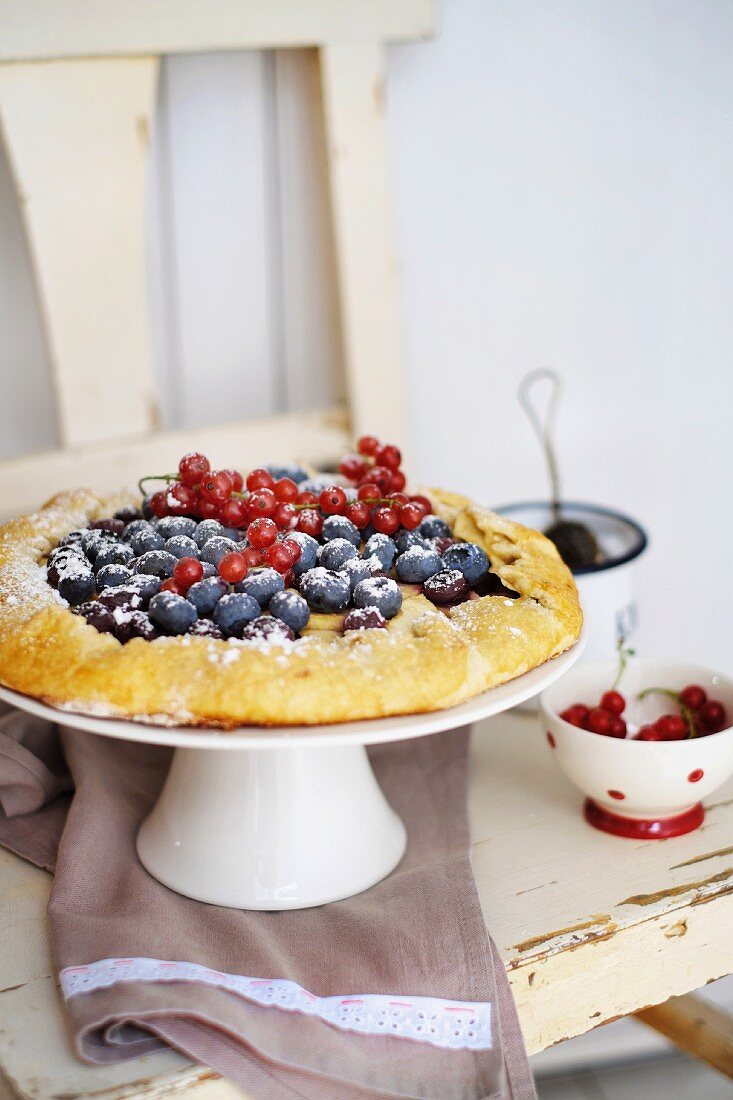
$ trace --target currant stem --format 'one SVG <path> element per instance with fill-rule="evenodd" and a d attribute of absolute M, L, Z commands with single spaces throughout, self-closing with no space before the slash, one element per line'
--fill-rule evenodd
<path fill-rule="evenodd" d="M 145 496 L 145 490 L 142 488 L 144 483 L 150 480 L 164 480 L 169 483 L 172 481 L 179 481 L 178 473 L 164 473 L 166 474 L 154 475 L 147 475 L 138 480 L 138 487 L 141 495 Z"/>
<path fill-rule="evenodd" d="M 638 699 L 641 700 L 650 694 L 663 694 L 675 700 L 679 706 L 681 714 L 687 725 L 689 733 L 689 738 L 692 739 L 697 736 L 697 732 L 692 709 L 682 702 L 680 697 L 680 693 L 670 689 L 658 687 L 648 687 L 638 694 Z"/>
<path fill-rule="evenodd" d="M 625 646 L 625 639 L 622 635 L 617 642 L 617 648 L 619 663 L 618 671 L 610 690 L 616 690 L 618 685 L 627 666 L 629 658 L 635 655 L 636 651 L 632 648 Z"/>

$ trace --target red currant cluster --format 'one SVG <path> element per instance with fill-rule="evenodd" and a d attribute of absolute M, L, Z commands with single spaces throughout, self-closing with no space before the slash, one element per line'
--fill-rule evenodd
<path fill-rule="evenodd" d="M 403 527 L 413 531 L 433 508 L 425 496 L 406 496 L 402 491 L 406 483 L 399 449 L 392 445 L 382 446 L 376 438 L 364 435 L 357 443 L 358 455 L 346 457 L 340 464 L 341 474 L 358 484 L 356 499 L 351 501 L 340 484 L 328 486 L 318 493 L 301 489 L 290 477 L 275 478 L 266 468 L 256 468 L 245 478 L 234 469 L 212 470 L 208 457 L 196 451 L 182 456 L 176 473 L 146 477 L 140 480 L 141 493 L 147 480 L 166 480 L 166 488 L 152 493 L 147 503 L 153 516 L 190 516 L 199 520 L 215 519 L 228 528 L 243 529 L 246 545 L 225 555 L 218 564 L 219 575 L 229 583 L 239 583 L 251 568 L 266 564 L 287 577 L 301 555 L 299 541 L 287 537 L 287 532 L 300 531 L 318 539 L 327 515 L 345 515 L 361 532 L 371 524 L 376 531 L 391 535 Z M 180 558 L 171 577 L 164 582 L 162 588 L 182 594 L 203 577 L 203 566 L 196 558 Z"/>
<path fill-rule="evenodd" d="M 679 740 L 709 735 L 724 729 L 727 720 L 724 706 L 718 700 L 709 700 L 703 688 L 697 685 L 689 685 L 678 692 L 669 689 L 652 687 L 640 693 L 640 700 L 650 694 L 662 694 L 676 701 L 680 712 L 663 714 L 652 723 L 643 725 L 632 739 L 646 741 L 662 741 Z M 602 695 L 598 706 L 592 708 L 582 703 L 575 703 L 560 714 L 561 718 L 575 726 L 600 735 L 621 738 L 627 737 L 627 725 L 622 716 L 626 707 L 626 701 L 623 695 L 615 690 L 609 690 Z"/>
<path fill-rule="evenodd" d="M 432 511 L 431 503 L 422 495 L 407 496 L 403 491 L 407 481 L 401 467 L 402 459 L 400 449 L 391 444 L 382 445 L 376 437 L 365 435 L 357 441 L 358 454 L 346 456 L 341 462 L 339 468 L 341 474 L 357 486 L 357 501 L 347 505 L 343 489 L 329 500 L 327 508 L 321 493 L 322 510 L 344 514 L 361 530 L 371 523 L 377 532 L 392 535 L 401 527 L 411 530 L 416 529 L 424 517 Z M 327 494 L 335 493 L 332 488 Z"/>

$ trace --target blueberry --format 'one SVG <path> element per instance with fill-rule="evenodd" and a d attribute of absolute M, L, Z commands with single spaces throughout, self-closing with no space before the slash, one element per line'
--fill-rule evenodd
<path fill-rule="evenodd" d="M 126 526 L 123 538 L 126 542 L 131 542 L 134 536 L 138 533 L 145 530 L 154 530 L 153 526 L 148 520 L 140 518 L 132 521 Z"/>
<path fill-rule="evenodd" d="M 208 578 L 218 576 L 218 571 L 216 567 L 212 563 L 208 562 L 201 562 L 202 567 L 203 571 L 203 578 Z"/>
<path fill-rule="evenodd" d="M 112 613 L 115 624 L 115 636 L 123 645 L 133 638 L 141 638 L 147 641 L 151 641 L 158 637 L 159 633 L 148 614 L 140 610 L 129 611 L 118 609 Z"/>
<path fill-rule="evenodd" d="M 319 564 L 325 568 L 334 571 L 340 569 L 346 561 L 358 557 L 358 552 L 353 543 L 344 538 L 339 537 L 325 543 L 322 547 L 318 556 Z"/>
<path fill-rule="evenodd" d="M 348 578 L 319 566 L 308 571 L 302 575 L 300 587 L 301 592 L 312 611 L 324 613 L 332 613 L 344 610 L 348 606 L 350 595 L 350 587 Z"/>
<path fill-rule="evenodd" d="M 188 630 L 188 635 L 200 636 L 218 639 L 223 639 L 223 634 L 217 625 L 211 620 L 207 618 L 199 618 Z"/>
<path fill-rule="evenodd" d="M 359 582 L 354 591 L 354 603 L 357 608 L 377 607 L 385 619 L 391 619 L 398 613 L 402 604 L 402 594 L 397 582 L 390 578 L 384 577 L 375 577 Z"/>
<path fill-rule="evenodd" d="M 230 539 L 236 543 L 240 543 L 244 538 L 244 531 L 240 529 L 231 527 L 222 527 L 222 536 Z"/>
<path fill-rule="evenodd" d="M 304 629 L 310 619 L 310 612 L 306 600 L 293 591 L 284 591 L 275 594 L 270 601 L 268 609 L 271 615 L 283 622 L 297 633 Z"/>
<path fill-rule="evenodd" d="M 165 544 L 165 540 L 159 532 L 150 526 L 145 529 L 141 529 L 134 533 L 130 540 L 130 544 L 135 554 L 139 556 L 152 551 L 162 550 Z"/>
<path fill-rule="evenodd" d="M 94 563 L 99 552 L 104 548 L 115 544 L 117 540 L 107 532 L 98 530 L 87 530 L 84 534 L 81 540 L 81 545 L 86 556 L 90 562 Z"/>
<path fill-rule="evenodd" d="M 199 555 L 199 547 L 193 539 L 184 535 L 174 535 L 165 542 L 164 550 L 173 555 L 177 560 L 186 557 L 192 557 L 198 559 Z"/>
<path fill-rule="evenodd" d="M 283 620 L 269 616 L 260 616 L 246 625 L 242 633 L 242 639 L 254 641 L 273 640 L 295 640 L 296 634 Z"/>
<path fill-rule="evenodd" d="M 223 525 L 219 521 L 211 519 L 207 519 L 198 523 L 192 537 L 201 549 L 207 540 L 211 538 L 222 536 L 224 531 Z"/>
<path fill-rule="evenodd" d="M 269 464 L 265 467 L 275 480 L 287 477 L 299 484 L 308 478 L 308 473 L 302 466 L 294 464 L 280 465 Z"/>
<path fill-rule="evenodd" d="M 401 554 L 414 546 L 419 546 L 426 548 L 430 545 L 427 540 L 420 535 L 417 531 L 402 529 L 396 537 L 395 541 L 398 553 Z"/>
<path fill-rule="evenodd" d="M 103 589 L 98 596 L 99 602 L 113 611 L 118 608 L 130 611 L 140 609 L 143 602 L 143 598 L 138 588 L 131 584 Z"/>
<path fill-rule="evenodd" d="M 345 576 L 348 580 L 350 585 L 350 589 L 352 593 L 356 585 L 361 581 L 370 578 L 373 574 L 375 570 L 371 560 L 357 558 L 346 561 L 339 571 L 341 575 Z"/>
<path fill-rule="evenodd" d="M 151 500 L 150 496 L 146 496 L 143 500 L 141 507 L 142 514 L 144 519 L 149 520 L 153 517 L 153 513 L 151 504 Z"/>
<path fill-rule="evenodd" d="M 195 531 L 197 526 L 196 521 L 187 517 L 173 516 L 164 516 L 159 519 L 156 525 L 156 529 L 161 536 L 166 540 L 179 535 L 191 537 Z"/>
<path fill-rule="evenodd" d="M 173 555 L 163 550 L 155 550 L 142 554 L 138 559 L 134 570 L 138 573 L 150 574 L 162 578 L 166 578 L 171 576 L 177 560 Z"/>
<path fill-rule="evenodd" d="M 132 587 L 139 591 L 143 601 L 148 601 L 161 590 L 161 582 L 160 578 L 151 574 L 139 573 L 134 573 L 129 582 Z"/>
<path fill-rule="evenodd" d="M 301 492 L 313 492 L 318 495 L 324 489 L 331 487 L 334 483 L 335 474 L 320 474 L 315 476 L 306 478 L 299 483 L 299 488 Z"/>
<path fill-rule="evenodd" d="M 57 587 L 62 576 L 69 571 L 73 572 L 82 569 L 89 569 L 89 563 L 81 550 L 81 546 L 58 547 L 52 551 L 48 558 L 46 579 L 51 586 Z"/>
<path fill-rule="evenodd" d="M 447 569 L 457 569 L 464 574 L 468 582 L 472 585 L 478 582 L 486 573 L 489 567 L 488 559 L 484 551 L 477 544 L 467 543 L 456 543 L 448 548 L 443 555 L 443 563 Z"/>
<path fill-rule="evenodd" d="M 95 572 L 98 572 L 102 567 L 110 565 L 128 565 L 135 555 L 131 546 L 123 542 L 119 542 L 103 547 L 98 553 L 94 565 Z"/>
<path fill-rule="evenodd" d="M 195 583 L 188 589 L 187 598 L 195 606 L 199 616 L 206 617 L 212 614 L 218 602 L 229 590 L 229 585 L 220 577 L 209 577 Z"/>
<path fill-rule="evenodd" d="M 311 536 L 303 532 L 296 531 L 288 534 L 288 538 L 298 543 L 301 549 L 301 556 L 292 568 L 293 575 L 297 577 L 308 570 L 314 567 L 316 564 L 319 547 L 318 541 Z"/>
<path fill-rule="evenodd" d="M 58 543 L 56 549 L 64 548 L 74 545 L 80 546 L 84 533 L 82 530 L 75 530 L 62 538 Z"/>
<path fill-rule="evenodd" d="M 133 575 L 131 570 L 124 565 L 118 564 L 110 564 L 104 566 L 97 571 L 96 580 L 96 584 L 99 589 L 110 587 L 115 587 L 129 583 Z"/>
<path fill-rule="evenodd" d="M 239 549 L 239 545 L 232 540 L 221 536 L 216 536 L 206 541 L 200 551 L 200 556 L 202 561 L 207 561 L 218 567 L 220 561 L 226 554 Z"/>
<path fill-rule="evenodd" d="M 157 593 L 151 600 L 149 608 L 149 615 L 154 625 L 167 633 L 176 635 L 185 633 L 197 619 L 198 615 L 196 608 L 190 601 L 175 593 L 167 591 Z"/>
<path fill-rule="evenodd" d="M 432 538 L 442 536 L 449 537 L 451 534 L 450 526 L 436 515 L 430 514 L 423 519 L 418 528 L 420 534 L 426 538 Z"/>
<path fill-rule="evenodd" d="M 357 549 L 361 546 L 362 538 L 360 531 L 357 528 L 347 517 L 340 515 L 330 515 L 325 518 L 322 531 L 322 541 L 327 542 L 339 538 L 345 539 L 352 543 Z"/>
<path fill-rule="evenodd" d="M 73 608 L 74 612 L 84 617 L 87 623 L 95 628 L 98 632 L 114 632 L 115 624 L 112 612 L 99 601 L 94 600 L 77 605 Z"/>
<path fill-rule="evenodd" d="M 262 608 L 266 607 L 274 595 L 284 589 L 284 580 L 281 574 L 272 568 L 266 567 L 252 572 L 235 586 L 236 592 L 246 594 L 255 599 Z"/>
<path fill-rule="evenodd" d="M 69 603 L 73 605 L 82 603 L 90 599 L 95 589 L 95 578 L 90 568 L 81 565 L 77 568 L 65 570 L 59 577 L 58 586 L 58 591 L 61 597 Z"/>
<path fill-rule="evenodd" d="M 126 527 L 141 518 L 141 513 L 139 509 L 131 506 L 125 506 L 114 513 L 114 518 L 122 521 L 125 526 Z"/>
<path fill-rule="evenodd" d="M 440 571 L 443 566 L 441 558 L 436 551 L 418 546 L 414 546 L 397 558 L 396 565 L 396 570 L 398 578 L 406 583 L 421 584 L 434 574 Z"/>
<path fill-rule="evenodd" d="M 105 531 L 117 537 L 122 537 L 125 527 L 124 521 L 113 518 L 105 518 L 103 519 L 94 520 L 89 523 L 89 529 L 100 530 Z"/>
<path fill-rule="evenodd" d="M 470 588 L 469 583 L 461 571 L 456 569 L 448 569 L 444 568 L 427 579 L 423 587 L 423 594 L 435 604 L 443 604 L 461 601 L 468 595 Z"/>
<path fill-rule="evenodd" d="M 370 607 L 352 609 L 345 618 L 343 627 L 344 631 L 353 630 L 360 630 L 386 627 L 386 620 L 376 606 L 368 606 Z"/>
<path fill-rule="evenodd" d="M 390 569 L 394 561 L 397 551 L 395 543 L 388 535 L 381 533 L 374 533 L 367 541 L 363 552 L 363 556 L 366 560 L 374 556 L 378 561 L 381 569 L 386 572 Z"/>
<path fill-rule="evenodd" d="M 261 612 L 260 604 L 250 595 L 235 592 L 222 597 L 217 604 L 214 614 L 214 621 L 226 637 L 241 637 L 244 629 L 248 623 L 259 616 Z"/>

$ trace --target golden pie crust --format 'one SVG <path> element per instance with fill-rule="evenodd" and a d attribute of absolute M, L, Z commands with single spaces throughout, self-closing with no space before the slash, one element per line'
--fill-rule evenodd
<path fill-rule="evenodd" d="M 186 635 L 146 641 L 136 638 L 123 646 L 109 634 L 101 633 L 72 612 L 45 579 L 45 557 L 64 535 L 135 501 L 128 493 L 105 497 L 83 490 L 58 494 L 37 513 L 13 519 L 0 528 L 0 684 L 73 712 L 127 718 L 154 724 L 204 726 L 226 729 L 242 725 L 309 725 L 430 711 L 451 706 L 522 674 L 573 646 L 581 633 L 582 615 L 574 579 L 547 538 L 452 493 L 426 490 L 438 515 L 449 523 L 456 537 L 480 544 L 488 555 L 492 570 L 519 598 L 488 594 L 441 612 L 413 586 L 403 585 L 403 608 L 385 629 L 341 632 L 344 615 L 313 615 L 304 636 L 296 641 L 227 641 Z"/>

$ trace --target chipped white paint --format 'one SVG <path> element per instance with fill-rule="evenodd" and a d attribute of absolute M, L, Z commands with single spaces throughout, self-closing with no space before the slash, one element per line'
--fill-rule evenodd
<path fill-rule="evenodd" d="M 733 783 L 713 797 L 703 829 L 673 841 L 637 843 L 605 836 L 585 826 L 580 815 L 580 798 L 559 774 L 533 717 L 511 713 L 479 725 L 474 738 L 470 795 L 474 866 L 484 914 L 509 971 L 529 1051 L 533 1052 L 615 1017 L 697 987 L 733 969 L 731 949 L 723 933 L 733 920 Z M 211 1100 L 228 1100 L 243 1093 L 171 1053 L 110 1067 L 84 1067 L 71 1056 L 65 1036 L 45 933 L 45 912 L 50 878 L 7 853 L 0 852 L 0 892 L 7 901 L 0 917 L 0 973 L 5 991 L 0 996 L 0 1068 L 14 1084 L 15 1095 L 42 1100 L 61 1093 L 115 1100 L 131 1095 L 151 1100 L 174 1091 Z"/>

